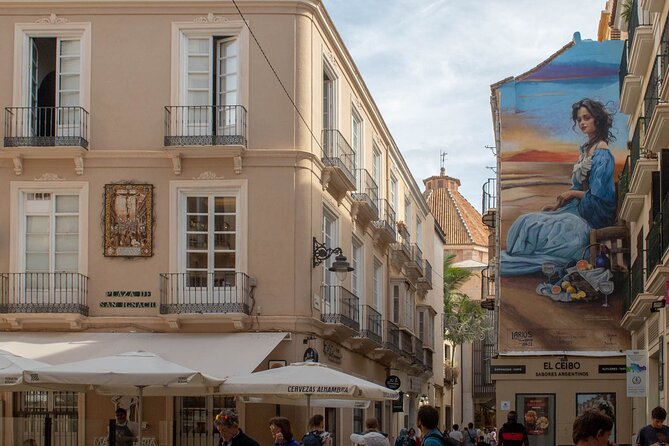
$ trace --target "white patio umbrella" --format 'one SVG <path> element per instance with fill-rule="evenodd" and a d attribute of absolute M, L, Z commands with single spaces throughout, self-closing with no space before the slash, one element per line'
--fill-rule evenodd
<path fill-rule="evenodd" d="M 50 364 L 16 355 L 8 351 L 0 350 L 0 387 L 9 390 L 23 390 L 24 387 L 31 387 L 24 385 L 23 372 L 28 369 L 35 370 L 48 366 Z"/>
<path fill-rule="evenodd" d="M 227 379 L 221 388 L 221 393 L 242 396 L 256 396 L 287 400 L 306 400 L 308 414 L 310 416 L 312 399 L 359 400 L 397 400 L 398 392 L 371 382 L 331 368 L 321 363 L 305 362 L 254 373 L 246 375 L 233 376 Z"/>
<path fill-rule="evenodd" d="M 141 446 L 142 436 L 141 428 L 142 422 L 143 395 L 187 395 L 215 393 L 224 380 L 209 376 L 175 363 L 149 352 L 137 351 L 79 361 L 24 371 L 23 376 L 24 382 L 46 387 L 51 386 L 59 387 L 73 385 L 90 385 L 100 393 L 130 395 L 137 395 L 139 399 L 139 434 L 138 441 Z"/>

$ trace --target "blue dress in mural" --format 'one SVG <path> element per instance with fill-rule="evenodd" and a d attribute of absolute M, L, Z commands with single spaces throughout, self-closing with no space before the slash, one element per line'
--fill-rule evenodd
<path fill-rule="evenodd" d="M 582 199 L 573 199 L 560 209 L 553 211 L 534 212 L 522 215 L 514 222 L 507 234 L 506 250 L 501 252 L 501 276 L 514 276 L 541 272 L 543 262 L 554 262 L 559 267 L 565 267 L 568 263 L 581 259 L 585 248 L 589 245 L 589 236 L 590 230 L 612 225 L 615 219 L 616 197 L 613 175 L 615 162 L 611 153 L 607 148 L 593 149 L 590 157 L 586 156 L 585 146 L 581 146 L 579 160 L 574 167 L 572 177 L 572 190 L 586 190 Z"/>

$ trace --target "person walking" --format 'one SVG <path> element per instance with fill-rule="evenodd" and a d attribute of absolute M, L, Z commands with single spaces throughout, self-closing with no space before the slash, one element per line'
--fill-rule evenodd
<path fill-rule="evenodd" d="M 390 446 L 388 438 L 384 434 L 380 432 L 380 428 L 378 420 L 373 417 L 365 419 L 365 425 L 366 431 L 362 434 L 352 433 L 350 438 L 353 443 L 366 446 Z"/>
<path fill-rule="evenodd" d="M 613 428 L 613 421 L 609 416 L 596 409 L 592 409 L 585 412 L 574 421 L 572 432 L 572 439 L 575 446 L 608 446 L 611 432 Z"/>
<path fill-rule="evenodd" d="M 274 440 L 274 446 L 299 446 L 299 443 L 294 439 L 290 422 L 286 417 L 274 417 L 269 419 L 269 428 Z"/>
<path fill-rule="evenodd" d="M 637 435 L 636 446 L 650 446 L 658 443 L 662 446 L 669 442 L 669 427 L 663 424 L 667 416 L 666 410 L 660 406 L 656 406 L 651 412 L 651 424 L 648 425 L 642 428 Z"/>
<path fill-rule="evenodd" d="M 239 419 L 236 413 L 230 409 L 223 409 L 215 418 L 214 423 L 219 433 L 219 446 L 260 446 L 256 440 L 245 434 L 239 426 Z"/>
<path fill-rule="evenodd" d="M 308 424 L 309 426 L 309 431 L 302 439 L 302 446 L 331 446 L 332 440 L 330 433 L 324 430 L 324 417 L 320 414 L 315 414 L 310 419 Z"/>
<path fill-rule="evenodd" d="M 510 411 L 507 416 L 507 421 L 499 431 L 498 437 L 499 445 L 502 446 L 529 446 L 529 440 L 527 431 L 523 425 L 517 422 L 517 411 Z"/>
<path fill-rule="evenodd" d="M 450 438 L 451 438 L 457 441 L 458 443 L 462 443 L 464 438 L 463 439 L 463 434 L 459 429 L 459 425 L 454 423 L 452 431 L 449 434 Z"/>
<path fill-rule="evenodd" d="M 439 413 L 434 407 L 427 405 L 420 407 L 417 414 L 417 426 L 421 432 L 422 446 L 459 446 L 458 442 L 449 436 L 444 436 L 437 427 L 439 420 Z"/>
<path fill-rule="evenodd" d="M 477 432 L 472 422 L 469 422 L 467 427 L 464 430 L 463 435 L 464 439 L 463 441 L 466 446 L 475 446 L 477 442 Z"/>

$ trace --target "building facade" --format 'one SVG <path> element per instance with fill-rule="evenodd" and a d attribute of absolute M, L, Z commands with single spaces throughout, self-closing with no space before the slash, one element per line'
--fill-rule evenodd
<path fill-rule="evenodd" d="M 6 109 L 0 174 L 2 211 L 0 254 L 0 349 L 53 364 L 131 350 L 146 350 L 217 376 L 249 372 L 305 359 L 313 348 L 323 363 L 383 385 L 388 375 L 400 377 L 403 402 L 374 402 L 366 408 L 320 408 L 337 444 L 347 444 L 349 433 L 362 431 L 365 416 L 376 416 L 387 433 L 414 422 L 419 402 L 444 409 L 441 318 L 444 293 L 431 266 L 443 264 L 443 236 L 367 88 L 320 0 L 216 2 L 212 1 L 100 2 L 82 4 L 65 0 L 24 3 L 0 1 L 0 55 L 0 102 Z M 92 444 L 103 436 L 115 404 L 136 406 L 129 400 L 100 395 L 44 391 L 3 393 L 3 444 L 41 437 L 44 419 L 53 419 L 51 434 L 67 445 Z M 262 442 L 270 441 L 266 420 L 280 412 L 300 428 L 308 416 L 304 407 L 243 403 L 230 394 L 201 397 L 148 397 L 144 405 L 144 436 L 167 445 L 217 445 L 211 417 L 222 407 L 237 407 L 245 430 Z M 346 256 L 354 270 L 341 280 L 329 269 L 338 254 Z"/>
<path fill-rule="evenodd" d="M 634 1 L 630 16 L 626 17 L 621 7 L 616 10 L 614 20 L 628 34 L 621 64 L 620 110 L 629 116 L 626 135 L 629 147 L 628 157 L 620 178 L 618 194 L 620 202 L 618 217 L 627 223 L 630 232 L 629 287 L 620 325 L 630 332 L 632 348 L 648 352 L 648 379 L 646 397 L 632 398 L 632 419 L 635 432 L 650 421 L 650 411 L 657 405 L 667 406 L 667 396 L 664 383 L 667 325 L 667 310 L 664 306 L 667 276 L 666 248 L 669 241 L 665 224 L 667 214 L 666 194 L 669 129 L 665 119 L 669 110 L 666 103 L 669 91 L 666 73 L 669 66 L 669 4 L 657 1 Z"/>

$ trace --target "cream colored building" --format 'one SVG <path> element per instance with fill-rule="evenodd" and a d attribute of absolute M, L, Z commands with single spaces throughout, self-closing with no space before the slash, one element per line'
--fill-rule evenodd
<path fill-rule="evenodd" d="M 231 1 L 71 1 L 0 2 L 0 102 L 5 108 L 0 170 L 0 316 L 0 348 L 52 364 L 130 350 L 147 350 L 215 375 L 268 369 L 271 361 L 301 362 L 307 347 L 315 348 L 323 363 L 383 385 L 388 374 L 400 377 L 404 394 L 403 412 L 392 412 L 391 402 L 372 403 L 367 409 L 321 408 L 338 445 L 346 445 L 351 431 L 362 431 L 363 418 L 376 415 L 391 438 L 402 425 L 414 425 L 418 402 L 444 407 L 441 344 L 442 287 L 431 267 L 443 264 L 443 236 L 351 57 L 320 0 L 237 1 L 246 23 Z M 90 445 L 104 436 L 115 406 L 109 395 L 46 392 L 2 394 L 3 444 L 19 444 L 25 439 L 39 437 L 44 419 L 52 418 L 55 444 Z M 212 416 L 223 406 L 238 407 L 245 430 L 264 444 L 271 441 L 266 421 L 279 412 L 291 419 L 299 439 L 307 418 L 306 409 L 294 406 L 252 405 L 222 397 L 148 397 L 144 403 L 144 435 L 163 445 L 217 445 Z M 319 264 L 320 244 L 341 250 L 355 269 L 341 282 L 328 270 L 336 254 Z"/>
<path fill-rule="evenodd" d="M 667 307 L 653 313 L 650 306 L 655 302 L 660 305 L 666 295 L 666 282 L 669 278 L 667 251 L 669 236 L 666 225 L 668 212 L 667 191 L 669 128 L 667 118 L 669 114 L 669 81 L 666 76 L 669 56 L 669 4 L 662 1 L 634 2 L 633 14 L 628 24 L 623 17 L 621 6 L 616 10 L 614 20 L 628 34 L 627 47 L 621 65 L 621 87 L 620 110 L 630 116 L 628 124 L 630 153 L 619 181 L 619 218 L 626 221 L 629 227 L 631 252 L 628 296 L 620 324 L 631 333 L 632 348 L 649 351 L 647 397 L 632 399 L 633 428 L 635 432 L 650 421 L 650 412 L 657 405 L 667 406 L 668 398 L 665 381 L 666 371 L 666 346 L 669 330 L 669 313 Z"/>

